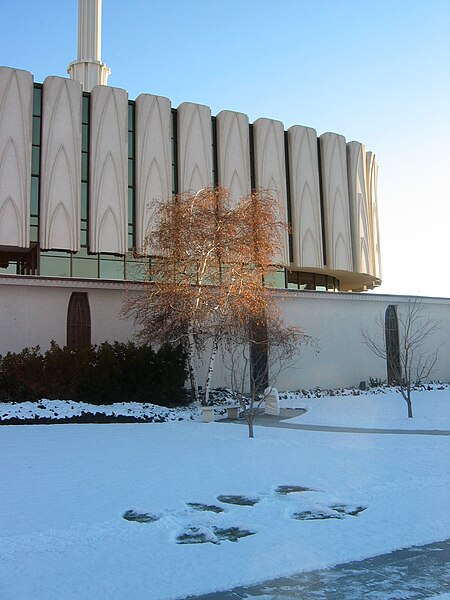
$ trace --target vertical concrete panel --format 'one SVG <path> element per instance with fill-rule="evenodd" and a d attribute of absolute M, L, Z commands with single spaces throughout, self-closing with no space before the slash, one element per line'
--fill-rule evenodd
<path fill-rule="evenodd" d="M 177 108 L 178 122 L 178 157 L 179 189 L 180 193 L 189 191 L 194 193 L 201 189 L 212 185 L 212 141 L 211 112 L 209 107 L 191 103 L 183 103 Z"/>
<path fill-rule="evenodd" d="M 366 151 L 364 145 L 354 141 L 347 144 L 347 158 L 349 193 L 351 227 L 353 260 L 354 270 L 359 273 L 374 274 L 372 266 L 372 232 L 370 210 L 367 195 L 367 182 Z"/>
<path fill-rule="evenodd" d="M 145 238 L 150 234 L 154 225 L 153 217 L 155 210 L 160 202 L 170 198 L 172 191 L 171 134 L 171 107 L 170 100 L 166 98 L 142 93 L 136 100 L 136 121 L 135 138 L 136 156 L 135 160 L 136 178 L 136 241 L 137 247 L 140 251 L 144 250 Z"/>
<path fill-rule="evenodd" d="M 270 190 L 278 200 L 280 208 L 280 220 L 287 224 L 287 214 L 286 172 L 284 142 L 284 128 L 282 122 L 269 119 L 262 118 L 255 121 L 253 127 L 254 143 L 255 183 L 257 189 Z M 286 230 L 283 234 L 281 254 L 275 258 L 277 263 L 289 266 L 288 234 Z"/>
<path fill-rule="evenodd" d="M 23 247 L 29 247 L 30 211 L 32 120 L 33 76 L 29 72 L 4 67 L 0 67 L 0 245 Z"/>
<path fill-rule="evenodd" d="M 40 239 L 41 248 L 78 251 L 80 247 L 80 206 L 81 184 L 81 113 L 82 91 L 80 82 L 58 77 L 46 77 L 43 87 L 41 154 Z"/>
<path fill-rule="evenodd" d="M 367 192 L 371 218 L 372 232 L 372 241 L 373 269 L 374 275 L 381 279 L 382 275 L 381 263 L 380 242 L 379 228 L 378 211 L 377 183 L 378 179 L 378 168 L 375 156 L 372 152 L 367 152 L 366 156 L 368 193 Z"/>
<path fill-rule="evenodd" d="M 240 113 L 228 111 L 222 111 L 216 116 L 217 134 L 218 178 L 219 186 L 229 189 L 232 202 L 235 201 L 241 197 L 249 195 L 251 191 L 250 160 L 249 137 L 249 121 L 247 115 Z"/>
<path fill-rule="evenodd" d="M 125 90 L 103 86 L 94 86 L 91 95 L 90 162 L 89 245 L 90 251 L 119 254 L 124 255 L 127 250 L 127 214 L 128 210 L 127 191 L 128 181 L 127 164 L 128 160 L 127 143 L 128 96 Z"/>
<path fill-rule="evenodd" d="M 320 136 L 322 183 L 324 210 L 327 264 L 331 269 L 353 271 L 350 223 L 346 154 L 346 142 L 343 136 L 332 133 L 326 133 Z"/>
<path fill-rule="evenodd" d="M 293 126 L 288 131 L 288 139 L 291 204 L 294 267 L 314 267 L 323 268 L 323 251 L 320 194 L 317 142 L 317 134 L 315 129 L 301 126 Z"/>

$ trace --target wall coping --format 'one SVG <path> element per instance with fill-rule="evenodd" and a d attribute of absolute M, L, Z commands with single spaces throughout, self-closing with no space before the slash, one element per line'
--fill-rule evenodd
<path fill-rule="evenodd" d="M 68 278 L 26 275 L 0 275 L 0 285 L 43 287 L 72 288 L 122 290 L 141 290 L 146 286 L 145 282 L 134 282 L 119 280 Z M 406 302 L 412 298 L 417 298 L 422 301 L 439 304 L 450 304 L 450 298 L 442 297 L 371 293 L 367 292 L 338 292 L 290 290 L 275 290 L 275 296 L 284 299 L 288 299 L 294 296 L 309 299 L 342 301 L 391 302 Z"/>

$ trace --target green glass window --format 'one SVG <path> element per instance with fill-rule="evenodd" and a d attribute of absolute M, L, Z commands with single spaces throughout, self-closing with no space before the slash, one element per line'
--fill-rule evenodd
<path fill-rule="evenodd" d="M 147 275 L 145 267 L 145 263 L 141 260 L 132 258 L 132 254 L 130 252 L 126 259 L 125 268 L 126 266 L 125 275 L 126 280 L 145 280 L 147 277 Z"/>
<path fill-rule="evenodd" d="M 134 162 L 132 159 L 128 159 L 128 184 L 129 186 L 133 186 L 133 178 Z"/>
<path fill-rule="evenodd" d="M 30 207 L 30 211 L 31 215 L 37 215 L 39 210 L 39 179 L 36 177 L 31 177 L 31 190 Z"/>
<path fill-rule="evenodd" d="M 265 286 L 278 289 L 285 289 L 285 274 L 284 270 L 281 270 L 274 273 L 264 279 Z"/>
<path fill-rule="evenodd" d="M 42 253 L 40 257 L 40 275 L 45 276 L 66 277 L 70 277 L 70 255 L 64 257 L 62 256 L 55 256 L 56 253 L 51 253 L 54 255 L 47 255 Z"/>
<path fill-rule="evenodd" d="M 82 153 L 81 160 L 81 177 L 82 181 L 87 182 L 88 180 L 88 156 L 86 153 Z"/>
<path fill-rule="evenodd" d="M 17 270 L 18 266 L 16 261 L 9 261 L 6 266 L 2 266 L 2 264 L 0 264 L 0 274 L 4 275 L 8 274 L 10 275 L 14 275 L 18 274 Z"/>
<path fill-rule="evenodd" d="M 86 182 L 82 182 L 81 185 L 81 219 L 86 221 L 87 217 L 88 203 L 87 197 L 88 191 L 88 185 Z"/>
<path fill-rule="evenodd" d="M 35 145 L 40 145 L 41 137 L 41 133 L 40 129 L 41 125 L 41 118 L 39 117 L 34 116 L 33 118 L 32 131 L 32 144 Z"/>
<path fill-rule="evenodd" d="M 81 258 L 73 257 L 72 262 L 72 277 L 89 278 L 98 278 L 98 261 L 96 256 L 92 258 Z"/>
<path fill-rule="evenodd" d="M 100 258 L 100 278 L 109 279 L 124 279 L 124 258 L 119 259 L 119 258 L 114 259 Z"/>
<path fill-rule="evenodd" d="M 87 153 L 89 149 L 88 144 L 89 146 L 88 128 L 88 124 L 83 122 L 82 127 L 82 151 Z"/>
<path fill-rule="evenodd" d="M 41 116 L 41 103 L 42 89 L 39 87 L 35 87 L 33 91 L 33 115 L 36 116 Z"/>
<path fill-rule="evenodd" d="M 134 158 L 134 133 L 130 131 L 128 133 L 128 158 L 130 158 L 130 159 Z"/>
<path fill-rule="evenodd" d="M 129 104 L 128 107 L 128 129 L 129 131 L 133 131 L 134 129 L 134 104 Z"/>
<path fill-rule="evenodd" d="M 40 148 L 36 146 L 32 146 L 32 167 L 31 174 L 37 176 L 39 176 L 40 172 Z"/>
<path fill-rule="evenodd" d="M 30 241 L 33 242 L 37 242 L 39 241 L 38 232 L 38 226 L 36 225 L 30 225 Z"/>
<path fill-rule="evenodd" d="M 86 124 L 89 123 L 89 96 L 87 96 L 83 95 L 82 104 L 82 122 Z"/>

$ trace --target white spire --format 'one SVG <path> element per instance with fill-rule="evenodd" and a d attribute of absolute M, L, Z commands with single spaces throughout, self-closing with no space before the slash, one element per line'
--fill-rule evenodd
<path fill-rule="evenodd" d="M 105 64 L 101 62 L 101 0 L 79 0 L 78 7 L 78 50 L 77 61 L 71 62 L 67 70 L 71 78 L 76 80 L 82 83 L 84 91 L 91 91 L 95 85 L 107 85 L 107 80 L 110 70 Z"/>

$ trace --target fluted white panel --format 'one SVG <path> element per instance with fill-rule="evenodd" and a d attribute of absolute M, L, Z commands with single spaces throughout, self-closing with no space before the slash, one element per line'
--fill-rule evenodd
<path fill-rule="evenodd" d="M 278 198 L 280 209 L 280 219 L 283 223 L 287 223 L 286 166 L 285 165 L 284 132 L 283 124 L 279 121 L 263 118 L 255 121 L 253 125 L 254 143 L 255 181 L 256 189 L 269 190 Z M 287 231 L 283 231 L 281 255 L 274 257 L 277 263 L 289 266 L 288 237 Z"/>
<path fill-rule="evenodd" d="M 323 267 L 323 250 L 318 159 L 317 142 L 317 134 L 315 129 L 301 126 L 292 126 L 288 131 L 289 164 L 291 200 L 293 250 L 294 266 L 299 267 Z"/>
<path fill-rule="evenodd" d="M 250 160 L 249 137 L 249 121 L 247 115 L 240 113 L 228 111 L 222 111 L 216 116 L 217 136 L 218 178 L 219 185 L 230 190 L 230 198 L 235 201 L 241 197 L 249 195 L 251 191 Z"/>
<path fill-rule="evenodd" d="M 191 103 L 183 103 L 177 108 L 178 121 L 178 157 L 179 189 L 180 193 L 189 191 L 196 192 L 212 184 L 212 141 L 211 112 L 209 107 Z"/>
<path fill-rule="evenodd" d="M 324 207 L 327 267 L 328 265 L 331 269 L 353 271 L 350 223 L 346 157 L 346 142 L 343 136 L 332 133 L 326 133 L 320 137 L 322 184 Z"/>
<path fill-rule="evenodd" d="M 367 152 L 366 156 L 367 174 L 367 189 L 368 201 L 370 208 L 372 235 L 372 254 L 373 274 L 377 277 L 381 279 L 382 275 L 381 263 L 380 242 L 379 228 L 378 211 L 377 184 L 378 178 L 378 168 L 375 156 L 372 152 Z"/>
<path fill-rule="evenodd" d="M 94 86 L 91 95 L 90 149 L 90 178 L 89 225 L 89 247 L 91 252 L 99 252 L 125 254 L 127 250 L 127 212 L 128 208 L 127 195 L 127 125 L 128 97 L 125 90 L 103 86 Z"/>
<path fill-rule="evenodd" d="M 367 178 L 366 155 L 365 146 L 355 141 L 347 144 L 347 158 L 351 227 L 354 271 L 361 273 L 374 274 L 371 262 L 372 256 L 372 233 L 370 209 L 367 196 Z"/>
<path fill-rule="evenodd" d="M 153 216 L 158 203 L 169 198 L 172 192 L 171 135 L 171 107 L 170 100 L 166 98 L 142 93 L 136 100 L 136 120 L 135 139 L 136 155 L 135 159 L 136 179 L 136 243 L 139 250 L 143 250 L 146 236 L 150 235 L 154 225 Z"/>
<path fill-rule="evenodd" d="M 23 247 L 29 247 L 31 153 L 32 121 L 33 77 L 30 73 L 22 70 L 0 67 L 0 245 Z"/>
<path fill-rule="evenodd" d="M 43 86 L 41 152 L 40 236 L 40 244 L 43 249 L 59 249 L 78 251 L 80 247 L 80 205 L 81 183 L 81 113 L 82 91 L 80 82 L 58 77 L 46 77 Z"/>

